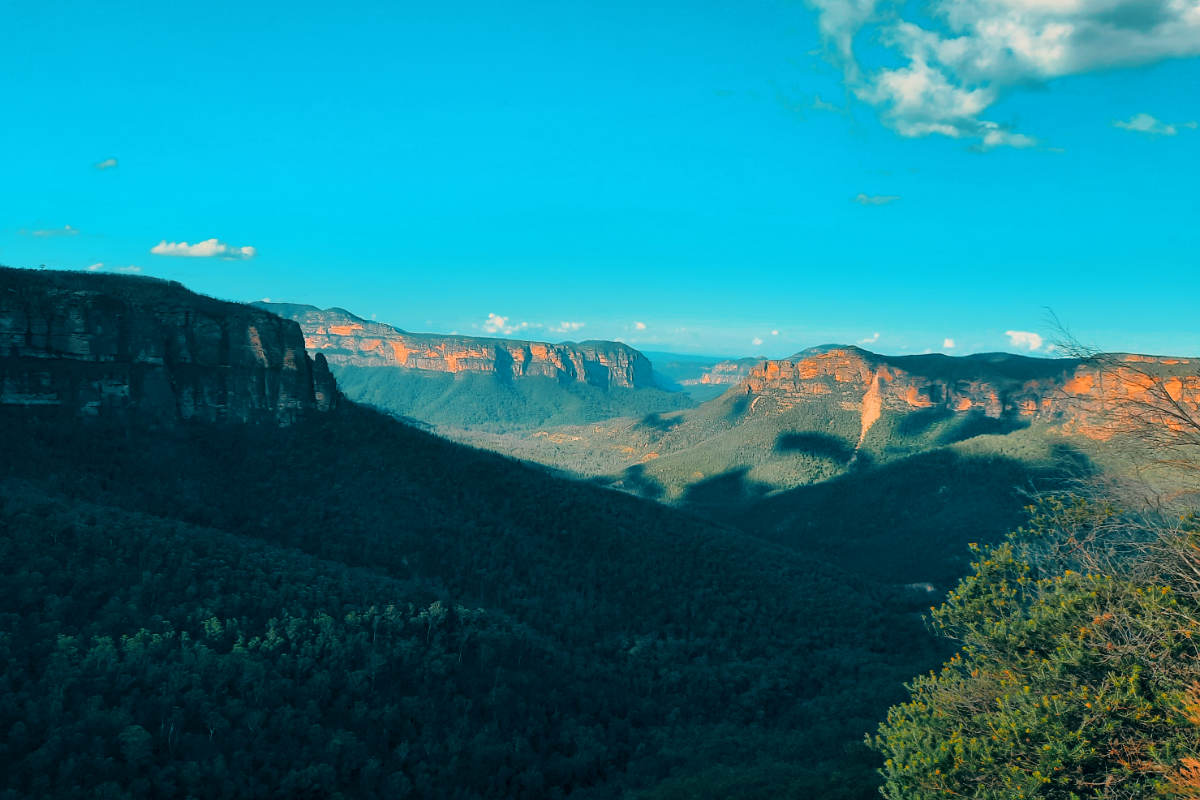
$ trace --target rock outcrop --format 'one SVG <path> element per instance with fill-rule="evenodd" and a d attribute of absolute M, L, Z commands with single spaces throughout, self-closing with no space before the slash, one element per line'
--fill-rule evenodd
<path fill-rule="evenodd" d="M 304 331 L 306 345 L 311 352 L 323 353 L 335 366 L 388 367 L 448 373 L 472 372 L 493 373 L 508 380 L 541 375 L 563 382 L 577 381 L 600 387 L 650 388 L 655 386 L 651 362 L 637 350 L 615 342 L 592 342 L 557 344 L 519 340 L 410 333 L 388 325 L 360 318 L 342 309 L 334 308 L 322 310 L 313 306 L 276 303 L 255 303 L 257 307 L 296 321 Z"/>
<path fill-rule="evenodd" d="M 940 355 L 885 357 L 854 347 L 827 346 L 804 351 L 787 359 L 764 361 L 754 367 L 739 389 L 756 398 L 751 402 L 761 412 L 785 411 L 818 396 L 837 401 L 845 408 L 862 411 L 862 438 L 885 410 L 903 413 L 935 408 L 946 413 L 1051 420 L 1062 424 L 1063 431 L 1106 440 L 1122 428 L 1122 416 L 1129 408 L 1150 407 L 1161 397 L 1168 397 L 1194 416 L 1200 408 L 1200 359 L 1114 354 L 1103 358 L 1103 366 L 1074 359 L 1044 359 L 997 353 L 958 357 Z"/>
<path fill-rule="evenodd" d="M 60 407 L 90 416 L 129 413 L 165 421 L 196 419 L 270 422 L 287 425 L 308 413 L 331 410 L 340 396 L 324 357 L 309 358 L 305 350 L 303 334 L 296 323 L 246 305 L 220 301 L 190 292 L 179 284 L 146 277 L 0 268 L 0 405 Z"/>

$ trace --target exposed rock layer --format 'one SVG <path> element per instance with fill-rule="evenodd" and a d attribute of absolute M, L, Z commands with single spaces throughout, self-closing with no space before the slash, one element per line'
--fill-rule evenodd
<path fill-rule="evenodd" d="M 301 324 L 308 350 L 325 354 L 332 364 L 367 367 L 387 366 L 443 373 L 475 372 L 490 373 L 509 379 L 533 376 L 546 376 L 565 382 L 577 381 L 604 388 L 611 386 L 646 388 L 655 386 L 651 362 L 638 351 L 620 343 L 594 342 L 555 344 L 518 340 L 408 333 L 392 326 L 363 319 L 339 308 L 322 310 L 312 306 L 276 303 L 255 303 L 257 307 L 271 311 Z"/>
<path fill-rule="evenodd" d="M 151 278 L 0 268 L 0 405 L 65 407 L 85 416 L 129 412 L 166 421 L 186 419 L 292 422 L 307 412 L 326 411 L 337 403 L 338 389 L 323 357 L 310 358 L 305 351 L 303 334 L 296 323 L 246 305 L 220 301 L 190 292 L 176 283 Z"/>
<path fill-rule="evenodd" d="M 1177 410 L 1196 416 L 1200 407 L 1200 359 L 1118 354 L 1104 357 L 1102 365 L 1073 359 L 1042 359 L 997 353 L 954 358 L 944 355 L 884 357 L 853 347 L 823 347 L 804 351 L 787 359 L 765 361 L 755 366 L 741 385 L 741 391 L 756 396 L 753 402 L 763 412 L 786 410 L 817 396 L 831 395 L 845 407 L 863 411 L 863 437 L 884 410 L 905 413 L 929 408 L 956 414 L 980 413 L 991 418 L 1045 419 L 1062 422 L 1064 431 L 1105 440 L 1121 429 L 1130 410 L 1147 409 L 1178 402 Z M 1171 420 L 1163 417 L 1163 424 L 1172 425 Z"/>

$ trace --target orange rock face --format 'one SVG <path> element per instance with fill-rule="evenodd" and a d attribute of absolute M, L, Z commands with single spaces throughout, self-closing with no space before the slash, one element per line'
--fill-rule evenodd
<path fill-rule="evenodd" d="M 654 386 L 651 363 L 640 352 L 623 344 L 607 342 L 586 342 L 579 344 L 554 344 L 515 340 L 409 333 L 385 324 L 361 319 L 341 309 L 321 310 L 311 306 L 260 303 L 255 305 L 294 320 L 303 330 L 306 345 L 312 351 L 322 353 L 332 364 L 365 367 L 386 366 L 445 373 L 477 372 L 495 374 L 512 379 L 534 376 L 550 377 L 565 382 L 577 381 L 602 387 L 615 386 L 634 388 Z"/>
<path fill-rule="evenodd" d="M 129 412 L 158 419 L 271 420 L 288 425 L 306 413 L 329 410 L 336 404 L 339 392 L 323 357 L 309 358 L 300 326 L 249 306 L 218 301 L 189 292 L 177 284 L 150 278 L 0 268 L 0 405 L 64 407 L 86 416 Z"/>
<path fill-rule="evenodd" d="M 988 354 L 955 358 L 941 355 L 884 357 L 853 347 L 826 347 L 805 351 L 788 359 L 765 361 L 754 367 L 742 384 L 746 393 L 758 395 L 765 404 L 754 403 L 764 413 L 789 410 L 814 395 L 835 395 L 843 408 L 862 410 L 862 438 L 885 410 L 904 413 L 937 408 L 951 414 L 981 413 L 993 418 L 1045 419 L 1061 423 L 1063 431 L 1107 440 L 1122 427 L 1121 417 L 1130 402 L 1147 402 L 1165 394 L 1195 415 L 1200 407 L 1200 360 L 1136 355 L 1119 356 L 1116 369 L 1105 370 L 1071 359 L 1040 359 L 1004 354 Z"/>

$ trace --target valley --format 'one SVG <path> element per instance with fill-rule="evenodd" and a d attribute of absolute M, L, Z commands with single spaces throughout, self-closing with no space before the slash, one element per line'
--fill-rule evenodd
<path fill-rule="evenodd" d="M 1190 414 L 1200 398 L 1196 360 L 1118 354 L 1104 371 L 1085 361 L 1003 355 L 886 357 L 853 347 L 818 347 L 781 360 L 669 361 L 662 374 L 642 352 L 616 343 L 557 344 L 408 333 L 334 309 L 221 302 L 151 278 L 0 269 L 0 659 L 10 796 L 69 794 L 77 787 L 131 794 L 269 796 L 277 786 L 294 795 L 637 798 L 723 795 L 721 787 L 755 786 L 760 795 L 864 800 L 877 792 L 879 759 L 859 742 L 905 694 L 904 681 L 933 667 L 953 650 L 927 630 L 921 615 L 972 569 L 972 552 L 1027 523 L 1031 493 L 1070 488 L 1078 480 L 1127 470 L 1122 409 L 1157 385 Z M 703 403 L 678 386 L 717 386 L 723 393 Z"/>
<path fill-rule="evenodd" d="M 823 346 L 783 359 L 718 360 L 656 352 L 657 363 L 623 345 L 592 343 L 574 359 L 622 364 L 647 362 L 640 374 L 662 375 L 660 381 L 603 378 L 592 383 L 575 377 L 586 370 L 527 377 L 519 372 L 526 355 L 497 373 L 494 355 L 451 376 L 439 353 L 550 352 L 573 345 L 427 337 L 431 370 L 415 360 L 403 367 L 382 361 L 382 342 L 399 332 L 348 313 L 290 311 L 305 331 L 306 340 L 326 356 L 348 397 L 423 424 L 445 438 L 551 468 L 555 473 L 686 509 L 893 585 L 930 585 L 940 592 L 953 585 L 967 568 L 967 543 L 995 541 L 1020 524 L 1030 495 L 1108 471 L 1173 484 L 1182 479 L 1168 470 L 1146 470 L 1131 454 L 1112 411 L 1162 378 L 1185 406 L 1194 410 L 1200 394 L 1200 362 L 1193 359 L 1116 354 L 1112 370 L 1072 358 L 1037 358 L 1012 354 L 884 356 L 851 346 Z M 712 400 L 682 392 L 688 386 L 717 390 Z"/>

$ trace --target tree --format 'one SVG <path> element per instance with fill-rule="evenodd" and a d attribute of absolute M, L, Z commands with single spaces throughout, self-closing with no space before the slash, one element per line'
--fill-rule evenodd
<path fill-rule="evenodd" d="M 1183 504 L 1187 497 L 1124 492 L 1120 480 L 1104 479 L 1079 484 L 1073 493 L 1035 498 L 1029 525 L 995 547 L 974 547 L 973 570 L 932 614 L 932 627 L 962 647 L 941 669 L 909 684 L 910 701 L 892 708 L 870 745 L 886 755 L 884 795 L 894 800 L 954 796 L 986 798 L 1200 796 L 1200 525 Z M 1200 470 L 1200 377 L 1176 374 L 1157 361 L 1087 351 L 1064 334 L 1062 348 L 1114 385 L 1117 403 L 1104 411 L 1110 430 L 1137 445 L 1157 463 L 1190 471 Z"/>

